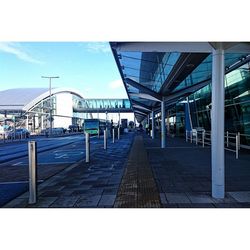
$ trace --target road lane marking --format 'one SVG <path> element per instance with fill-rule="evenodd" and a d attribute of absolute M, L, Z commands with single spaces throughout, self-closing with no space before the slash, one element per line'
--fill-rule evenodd
<path fill-rule="evenodd" d="M 73 161 L 69 162 L 65 162 L 67 161 L 63 162 L 48 162 L 38 163 L 38 165 L 49 165 L 64 164 L 71 164 L 76 163 L 76 161 L 72 162 Z"/>
<path fill-rule="evenodd" d="M 19 162 L 17 163 L 11 165 L 13 166 L 17 166 L 23 164 L 23 162 Z"/>
<path fill-rule="evenodd" d="M 29 181 L 14 181 L 10 182 L 0 182 L 0 185 L 7 184 L 16 184 L 25 183 L 29 183 Z M 42 182 L 45 180 L 39 180 L 36 182 Z"/>
<path fill-rule="evenodd" d="M 60 155 L 55 157 L 55 159 L 57 159 L 67 157 L 67 154 L 62 154 Z"/>

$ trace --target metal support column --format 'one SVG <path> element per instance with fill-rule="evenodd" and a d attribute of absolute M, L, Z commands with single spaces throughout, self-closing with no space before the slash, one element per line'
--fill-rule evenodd
<path fill-rule="evenodd" d="M 213 51 L 212 74 L 212 101 L 211 124 L 211 138 L 212 146 L 211 150 L 212 154 L 212 196 L 215 198 L 224 198 L 225 194 L 225 175 L 224 170 L 225 166 L 224 151 L 224 98 L 225 94 L 224 85 L 224 49 L 220 48 Z"/>
<path fill-rule="evenodd" d="M 29 123 L 28 125 L 29 121 L 29 114 L 27 112 L 26 119 L 26 129 L 29 130 Z"/>
<path fill-rule="evenodd" d="M 86 154 L 86 163 L 89 163 L 90 159 L 90 140 L 89 133 L 85 133 L 85 140 Z"/>
<path fill-rule="evenodd" d="M 167 111 L 167 134 L 169 137 L 170 133 L 170 119 L 169 115 L 170 111 L 168 109 Z"/>
<path fill-rule="evenodd" d="M 165 110 L 164 99 L 161 103 L 161 148 L 165 148 L 166 146 L 166 130 L 165 125 L 166 127 L 165 120 Z"/>
<path fill-rule="evenodd" d="M 104 132 L 104 148 L 106 151 L 107 147 L 107 129 L 105 129 Z"/>
<path fill-rule="evenodd" d="M 155 119 L 154 114 L 155 116 L 153 109 L 152 111 L 152 139 L 156 138 L 155 137 Z"/>
<path fill-rule="evenodd" d="M 40 116 L 41 124 L 41 130 L 45 129 L 44 128 L 44 125 L 43 114 Z"/>
<path fill-rule="evenodd" d="M 36 203 L 37 197 L 37 170 L 36 172 L 37 166 L 37 151 L 36 142 L 34 141 L 29 141 L 28 144 L 29 162 L 29 204 L 32 204 Z"/>

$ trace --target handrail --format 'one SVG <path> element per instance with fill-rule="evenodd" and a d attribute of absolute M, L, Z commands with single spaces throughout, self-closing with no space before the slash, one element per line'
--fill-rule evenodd
<path fill-rule="evenodd" d="M 196 146 L 197 145 L 200 143 L 202 143 L 202 147 L 204 147 L 206 143 L 206 145 L 211 145 L 211 131 L 205 131 L 204 129 L 201 131 L 197 131 L 196 129 L 192 129 L 191 131 L 186 130 L 186 141 L 187 143 L 189 139 L 192 144 L 195 139 Z M 242 136 L 245 134 L 240 134 L 240 132 L 236 133 L 235 132 L 235 136 L 229 136 L 229 134 L 234 134 L 227 131 L 225 136 L 223 137 L 227 139 L 226 140 L 224 143 L 226 144 L 225 150 L 232 151 L 230 152 L 235 152 L 237 160 L 239 157 L 239 152 L 241 144 L 240 143 L 240 136 Z M 235 139 L 235 150 L 229 148 L 229 139 Z M 206 136 L 207 134 L 209 137 L 208 139 Z M 199 138 L 199 135 L 201 135 L 201 138 Z M 246 135 L 249 136 L 250 136 L 250 135 Z"/>

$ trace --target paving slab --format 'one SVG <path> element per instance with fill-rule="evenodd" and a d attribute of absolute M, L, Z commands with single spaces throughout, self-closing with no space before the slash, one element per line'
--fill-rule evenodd
<path fill-rule="evenodd" d="M 71 195 L 70 197 L 61 197 L 54 201 L 50 206 L 52 208 L 66 208 L 73 207 L 79 198 L 79 196 L 75 196 Z"/>
<path fill-rule="evenodd" d="M 116 198 L 116 195 L 102 195 L 100 202 L 98 203 L 98 207 L 108 206 L 111 207 L 113 206 Z"/>
<path fill-rule="evenodd" d="M 49 208 L 50 206 L 58 197 L 39 197 L 36 204 L 30 204 L 25 207 L 34 208 Z"/>
<path fill-rule="evenodd" d="M 28 198 L 24 197 L 26 198 L 21 198 L 17 197 L 19 198 L 14 199 L 8 203 L 3 207 L 8 208 L 23 208 L 27 206 L 27 202 Z"/>
<path fill-rule="evenodd" d="M 185 193 L 165 193 L 166 198 L 169 203 L 191 203 L 191 201 L 190 201 Z"/>
<path fill-rule="evenodd" d="M 239 192 L 229 192 L 227 193 L 237 201 L 240 202 L 250 202 L 250 191 L 243 191 Z"/>
<path fill-rule="evenodd" d="M 90 208 L 96 208 L 101 198 L 101 195 L 94 195 L 92 196 L 80 196 L 76 203 L 75 202 L 74 207 L 83 208 L 85 207 Z"/>
<path fill-rule="evenodd" d="M 165 193 L 160 193 L 160 199 L 162 204 L 165 205 L 163 204 L 168 204 L 168 201 L 167 201 Z"/>
<path fill-rule="evenodd" d="M 214 201 L 211 196 L 212 195 L 204 194 L 196 193 L 192 192 L 194 193 L 187 193 L 186 192 L 187 196 L 191 202 L 191 203 L 195 204 L 196 203 L 207 203 L 205 204 L 213 203 Z"/>

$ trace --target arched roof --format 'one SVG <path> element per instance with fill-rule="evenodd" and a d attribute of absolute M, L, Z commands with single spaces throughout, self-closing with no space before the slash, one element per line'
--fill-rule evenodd
<path fill-rule="evenodd" d="M 48 98 L 50 94 L 48 89 L 46 88 L 17 88 L 15 89 L 10 89 L 2 91 L 0 91 L 0 109 L 3 110 L 20 110 L 27 111 L 29 110 L 35 105 L 44 99 Z M 53 95 L 61 93 L 70 93 L 80 97 L 81 98 L 83 98 L 83 96 L 79 91 L 72 88 L 54 88 L 51 90 L 51 94 Z"/>

